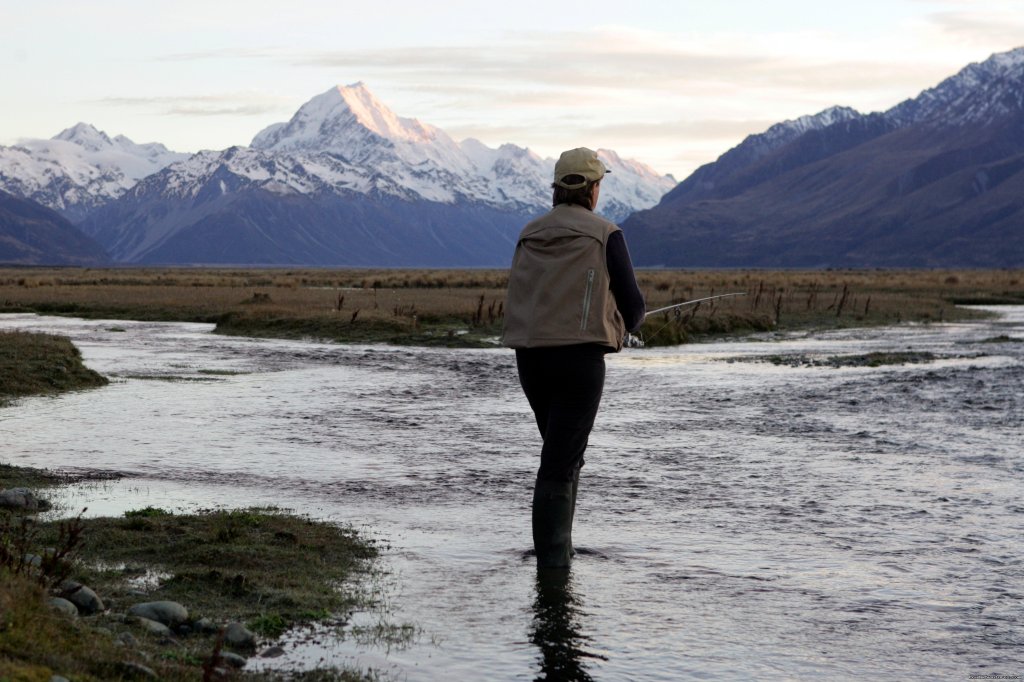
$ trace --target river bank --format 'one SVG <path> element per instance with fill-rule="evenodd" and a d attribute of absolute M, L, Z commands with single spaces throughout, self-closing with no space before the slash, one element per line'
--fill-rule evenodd
<path fill-rule="evenodd" d="M 494 347 L 500 338 L 507 274 L 506 270 L 447 270 L 151 268 L 95 269 L 59 268 L 0 268 L 0 312 L 31 312 L 103 319 L 215 323 L 217 333 L 252 337 L 331 340 L 335 342 L 454 347 Z M 868 327 L 911 322 L 946 322 L 975 318 L 982 313 L 964 309 L 961 304 L 1024 304 L 1024 271 L 937 270 L 721 271 L 640 270 L 636 275 L 650 309 L 720 293 L 739 292 L 746 294 L 650 317 L 640 333 L 649 346 L 667 346 L 753 332 Z"/>
<path fill-rule="evenodd" d="M 208 509 L 185 515 L 150 506 L 115 517 L 84 517 L 73 509 L 55 509 L 44 522 L 37 519 L 63 487 L 118 479 L 116 474 L 101 472 L 72 474 L 0 463 L 0 492 L 0 536 L 0 679 L 18 682 L 70 679 L 80 682 L 140 679 L 185 680 L 230 678 L 244 680 L 372 680 L 369 673 L 329 666 L 298 674 L 242 671 L 250 655 L 283 655 L 273 640 L 304 625 L 340 631 L 353 610 L 367 608 L 375 597 L 363 586 L 378 549 L 344 525 L 319 521 L 278 508 Z M 10 400 L 30 395 L 62 393 L 108 385 L 108 379 L 84 367 L 79 350 L 64 336 L 0 331 L 0 409 L 11 409 Z M 175 604 L 151 618 L 137 617 L 139 604 Z"/>

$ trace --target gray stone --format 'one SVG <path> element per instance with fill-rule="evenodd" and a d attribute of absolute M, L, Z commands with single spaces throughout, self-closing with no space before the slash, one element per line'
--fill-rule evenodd
<path fill-rule="evenodd" d="M 43 499 L 36 497 L 33 491 L 27 488 L 12 488 L 0 491 L 0 508 L 4 508 L 22 511 L 43 511 L 51 508 L 50 503 Z"/>
<path fill-rule="evenodd" d="M 28 553 L 26 553 L 23 558 L 24 565 L 32 566 L 37 568 L 41 566 L 42 561 L 42 557 L 39 555 Z"/>
<path fill-rule="evenodd" d="M 50 682 L 70 682 L 67 678 L 57 675 L 52 675 L 49 681 Z"/>
<path fill-rule="evenodd" d="M 219 632 L 221 628 L 209 618 L 203 617 L 193 622 L 192 626 L 195 631 L 208 634 L 211 634 Z"/>
<path fill-rule="evenodd" d="M 116 641 L 122 644 L 127 647 L 133 648 L 138 645 L 138 641 L 135 636 L 128 632 L 122 632 L 116 636 Z"/>
<path fill-rule="evenodd" d="M 140 626 L 150 634 L 161 636 L 170 636 L 171 632 L 169 628 L 164 624 L 148 618 L 140 617 L 136 617 L 136 624 Z"/>
<path fill-rule="evenodd" d="M 128 614 L 160 622 L 169 627 L 174 627 L 185 623 L 188 619 L 188 611 L 182 604 L 172 601 L 156 601 L 136 604 L 128 609 Z"/>
<path fill-rule="evenodd" d="M 241 624 L 236 622 L 232 622 L 227 626 L 224 639 L 225 643 L 234 648 L 241 649 L 250 649 L 256 647 L 256 635 Z"/>
<path fill-rule="evenodd" d="M 284 648 L 278 645 L 267 648 L 258 655 L 264 658 L 276 658 L 285 655 L 286 651 Z"/>
<path fill-rule="evenodd" d="M 51 597 L 47 599 L 47 605 L 54 611 L 70 617 L 77 617 L 79 612 L 78 607 L 69 600 L 59 597 Z"/>
<path fill-rule="evenodd" d="M 74 581 L 66 581 L 60 585 L 61 592 L 60 595 L 74 604 L 78 609 L 80 613 L 87 615 L 103 611 L 105 607 L 102 601 L 96 593 L 88 587 Z"/>
<path fill-rule="evenodd" d="M 247 661 L 245 657 L 235 653 L 229 652 L 221 652 L 220 656 L 222 661 L 232 667 L 238 669 L 242 668 L 246 665 Z"/>

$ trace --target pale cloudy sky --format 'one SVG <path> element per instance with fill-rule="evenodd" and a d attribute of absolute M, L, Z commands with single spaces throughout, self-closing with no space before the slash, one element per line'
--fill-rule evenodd
<path fill-rule="evenodd" d="M 0 144 L 51 136 L 81 120 L 140 142 L 159 141 L 180 152 L 248 144 L 257 132 L 273 122 L 287 120 L 302 103 L 335 85 L 361 81 L 397 114 L 437 125 L 457 139 L 474 136 L 492 147 L 510 141 L 549 157 L 577 145 L 611 148 L 680 179 L 742 140 L 776 122 L 841 104 L 866 112 L 886 109 L 990 54 L 1024 46 L 1024 0 L 719 0 L 455 1 L 187 0 L 0 0 L 0 57 L 4 72 L 0 96 Z"/>

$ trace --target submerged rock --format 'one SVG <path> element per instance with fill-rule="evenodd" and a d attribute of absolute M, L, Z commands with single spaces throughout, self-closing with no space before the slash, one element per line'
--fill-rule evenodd
<path fill-rule="evenodd" d="M 133 605 L 127 611 L 131 615 L 156 621 L 170 627 L 175 627 L 187 622 L 189 617 L 187 608 L 177 602 L 171 601 L 157 601 L 153 602 L 146 602 Z"/>
<path fill-rule="evenodd" d="M 0 491 L 0 508 L 10 509 L 24 511 L 44 511 L 51 508 L 50 503 L 44 499 L 37 497 L 31 489 L 20 487 Z"/>
<path fill-rule="evenodd" d="M 82 614 L 88 615 L 102 611 L 105 609 L 104 603 L 94 591 L 86 586 L 74 581 L 66 581 L 60 585 L 61 592 L 60 596 L 66 599 L 75 605 Z"/>

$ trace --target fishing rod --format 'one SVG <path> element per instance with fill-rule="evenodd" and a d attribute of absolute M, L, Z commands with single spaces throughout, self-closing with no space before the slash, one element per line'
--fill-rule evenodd
<path fill-rule="evenodd" d="M 650 316 L 659 313 L 681 308 L 690 305 L 699 304 L 706 301 L 735 296 L 745 296 L 747 292 L 735 292 L 733 293 L 721 294 L 690 300 L 645 312 L 645 319 Z M 641 348 L 645 347 L 645 342 L 642 337 L 627 332 L 624 341 L 624 346 L 631 348 Z M 660 328 L 656 334 L 661 331 Z"/>
<path fill-rule="evenodd" d="M 744 296 L 748 294 L 745 292 L 736 292 L 730 293 L 716 295 L 687 301 L 645 312 L 645 317 L 662 312 L 715 299 L 736 296 Z"/>

